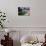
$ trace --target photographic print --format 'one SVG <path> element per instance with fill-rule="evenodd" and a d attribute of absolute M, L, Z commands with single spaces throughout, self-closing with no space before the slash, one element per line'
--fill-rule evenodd
<path fill-rule="evenodd" d="M 18 16 L 30 16 L 30 8 L 28 7 L 18 7 Z"/>

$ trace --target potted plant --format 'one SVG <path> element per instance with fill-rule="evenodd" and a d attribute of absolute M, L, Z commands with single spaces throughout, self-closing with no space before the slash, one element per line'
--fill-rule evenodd
<path fill-rule="evenodd" d="M 0 11 L 0 27 L 3 28 L 4 28 L 4 23 L 6 19 L 6 16 L 4 12 Z"/>

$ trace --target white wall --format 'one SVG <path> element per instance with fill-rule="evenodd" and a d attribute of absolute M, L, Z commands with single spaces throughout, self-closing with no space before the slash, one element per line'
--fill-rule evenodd
<path fill-rule="evenodd" d="M 26 27 L 46 27 L 46 7 L 45 3 L 46 5 L 46 0 L 31 0 L 33 1 L 29 0 L 22 0 L 24 1 L 20 0 L 0 0 L 0 9 L 3 11 L 5 11 L 8 19 L 8 21 L 6 25 L 8 27 L 17 27 L 15 26 L 19 27 L 17 26 L 21 27 L 23 26 Z M 18 14 L 17 10 L 18 11 L 17 7 L 20 6 L 30 7 L 32 4 L 32 16 L 18 16 L 17 12 Z"/>

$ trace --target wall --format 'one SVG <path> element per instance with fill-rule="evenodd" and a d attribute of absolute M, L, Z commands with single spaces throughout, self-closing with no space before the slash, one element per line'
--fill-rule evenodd
<path fill-rule="evenodd" d="M 0 8 L 1 10 L 6 12 L 7 17 L 8 21 L 6 25 L 8 27 L 46 27 L 46 8 L 45 3 L 46 5 L 46 0 L 42 1 L 44 0 L 32 0 L 32 2 L 29 0 L 23 0 L 25 1 L 19 0 L 0 0 Z M 32 4 L 32 16 L 18 16 L 17 12 L 18 14 L 17 10 L 18 11 L 17 7 L 20 6 L 29 6 L 27 7 L 31 6 Z M 26 3 L 25 4 L 25 2 L 26 2 Z M 24 4 L 23 5 L 23 3 L 24 3 Z"/>

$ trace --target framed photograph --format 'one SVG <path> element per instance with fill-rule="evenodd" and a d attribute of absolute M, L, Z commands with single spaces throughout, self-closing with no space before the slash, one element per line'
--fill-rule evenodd
<path fill-rule="evenodd" d="M 18 7 L 18 16 L 30 16 L 31 11 L 30 7 Z"/>

